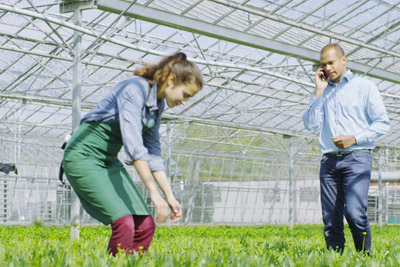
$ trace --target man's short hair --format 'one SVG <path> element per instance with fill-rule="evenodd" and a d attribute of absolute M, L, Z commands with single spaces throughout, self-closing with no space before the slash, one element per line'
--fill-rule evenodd
<path fill-rule="evenodd" d="M 335 49 L 336 51 L 339 55 L 339 56 L 343 56 L 345 55 L 344 51 L 340 45 L 336 44 L 329 44 L 325 46 L 321 49 L 321 55 L 326 51 L 330 49 Z"/>

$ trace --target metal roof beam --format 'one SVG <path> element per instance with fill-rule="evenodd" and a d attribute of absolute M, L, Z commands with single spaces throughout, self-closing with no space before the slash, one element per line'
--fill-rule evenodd
<path fill-rule="evenodd" d="M 105 0 L 98 0 L 97 5 L 99 9 L 118 14 L 125 11 L 125 15 L 138 19 L 158 24 L 191 32 L 196 33 L 226 41 L 273 52 L 294 57 L 299 58 L 313 62 L 319 62 L 320 58 L 319 52 L 272 40 L 251 34 L 236 30 L 216 25 L 192 18 L 185 17 L 161 10 L 143 6 L 135 3 L 129 10 L 125 10 L 130 3 L 122 0 L 109 1 Z M 348 67 L 354 71 L 362 74 L 366 73 L 369 76 L 389 81 L 396 83 L 400 83 L 400 74 L 381 69 L 374 68 L 370 66 L 350 61 L 348 61 Z"/>

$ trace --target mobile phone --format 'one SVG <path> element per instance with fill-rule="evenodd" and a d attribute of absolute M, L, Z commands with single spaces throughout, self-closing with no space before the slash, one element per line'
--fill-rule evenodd
<path fill-rule="evenodd" d="M 320 64 L 316 63 L 317 64 L 313 64 L 312 68 L 314 72 L 318 71 L 322 66 Z M 323 75 L 320 75 L 320 77 L 323 81 L 327 81 L 328 79 L 328 75 L 324 72 L 326 71 L 323 71 Z"/>
<path fill-rule="evenodd" d="M 323 74 L 321 75 L 320 76 L 321 79 L 325 81 L 329 80 L 328 79 L 328 77 L 324 70 L 323 69 Z"/>

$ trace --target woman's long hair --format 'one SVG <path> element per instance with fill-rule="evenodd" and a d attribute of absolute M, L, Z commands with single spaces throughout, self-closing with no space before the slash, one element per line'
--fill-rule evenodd
<path fill-rule="evenodd" d="M 158 64 L 147 65 L 134 71 L 134 74 L 155 82 L 161 87 L 167 80 L 170 74 L 174 74 L 177 80 L 177 84 L 187 84 L 193 82 L 201 89 L 203 85 L 203 80 L 201 72 L 196 64 L 187 60 L 186 54 L 182 52 L 179 52 L 172 55 L 164 57 Z"/>

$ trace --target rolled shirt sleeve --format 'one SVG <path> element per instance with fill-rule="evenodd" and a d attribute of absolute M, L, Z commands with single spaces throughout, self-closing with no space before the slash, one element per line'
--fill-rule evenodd
<path fill-rule="evenodd" d="M 165 163 L 161 155 L 161 148 L 160 143 L 159 130 L 161 122 L 161 114 L 163 110 L 164 106 L 164 101 L 159 106 L 158 114 L 155 122 L 155 126 L 147 130 L 143 135 L 143 140 L 144 146 L 148 149 L 149 155 L 149 160 L 148 160 L 151 171 L 165 171 Z"/>
<path fill-rule="evenodd" d="M 148 149 L 143 145 L 141 114 L 142 109 L 145 104 L 145 90 L 141 90 L 137 87 L 144 86 L 138 82 L 131 82 L 127 84 L 120 90 L 115 91 L 115 98 L 117 102 L 119 116 L 119 120 L 123 144 L 124 144 L 124 149 L 127 156 L 126 163 L 129 164 L 136 160 L 140 160 L 149 161 Z"/>

